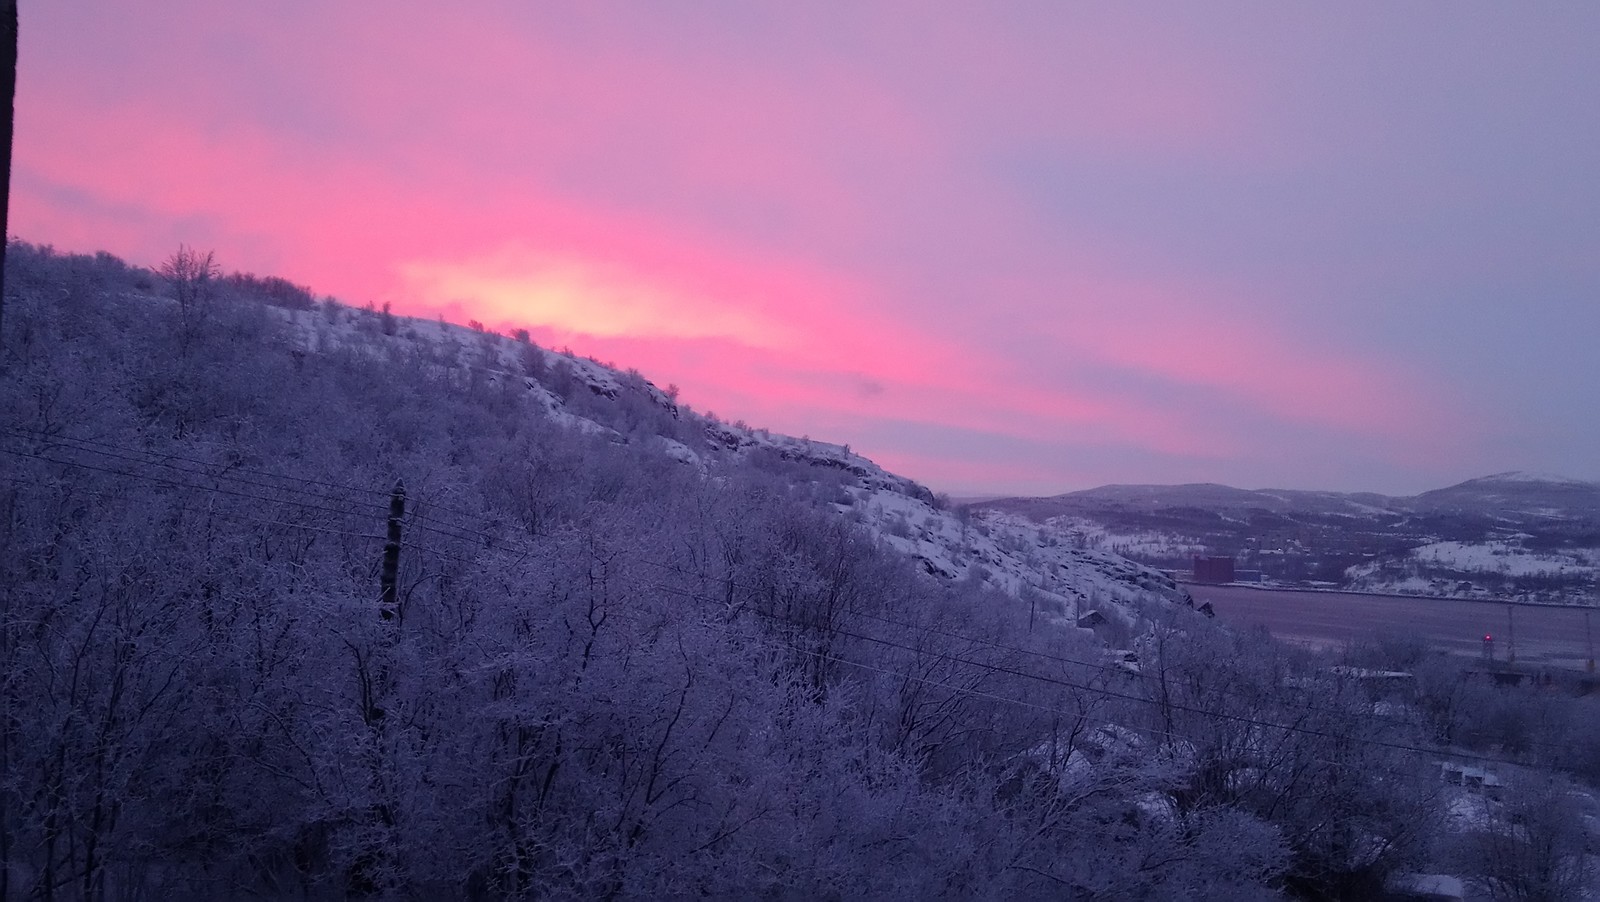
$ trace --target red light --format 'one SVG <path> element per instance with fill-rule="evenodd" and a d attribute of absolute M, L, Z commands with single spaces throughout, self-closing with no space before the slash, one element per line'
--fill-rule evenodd
<path fill-rule="evenodd" d="M 1484 641 L 1492 641 L 1493 637 L 1490 635 L 1486 634 L 1484 638 Z"/>

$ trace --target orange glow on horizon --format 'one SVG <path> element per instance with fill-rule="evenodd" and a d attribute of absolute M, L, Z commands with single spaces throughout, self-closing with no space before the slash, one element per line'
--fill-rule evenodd
<path fill-rule="evenodd" d="M 785 327 L 735 303 L 719 302 L 671 288 L 625 271 L 621 266 L 569 259 L 555 259 L 525 252 L 505 251 L 488 258 L 458 263 L 423 261 L 404 263 L 398 267 L 408 293 L 432 304 L 455 302 L 479 321 L 532 324 L 556 332 L 600 338 L 651 337 L 661 339 L 727 338 L 749 346 L 771 348 L 787 343 Z"/>

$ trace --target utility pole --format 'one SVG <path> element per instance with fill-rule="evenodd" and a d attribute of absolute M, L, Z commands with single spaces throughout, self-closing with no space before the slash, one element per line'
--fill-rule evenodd
<path fill-rule="evenodd" d="M 365 757 L 376 792 L 376 803 L 362 820 L 370 827 L 392 836 L 396 823 L 394 803 L 398 779 L 393 766 L 395 749 L 385 706 L 393 692 L 391 681 L 392 652 L 398 637 L 398 572 L 406 494 L 402 479 L 397 479 L 391 495 L 380 575 L 380 626 L 375 644 L 368 646 L 365 657 L 357 650 L 356 661 L 362 692 L 363 717 L 373 740 L 373 748 Z M 379 844 L 374 855 L 357 859 L 347 872 L 349 883 L 371 890 L 383 885 L 383 875 L 392 863 L 391 844 Z"/>
<path fill-rule="evenodd" d="M 1595 656 L 1590 619 L 1591 611 L 1585 611 L 1584 613 L 1587 654 L 1587 664 L 1586 669 L 1588 673 L 1595 673 Z"/>
<path fill-rule="evenodd" d="M 382 559 L 381 578 L 380 613 L 382 619 L 387 622 L 395 619 L 397 610 L 397 591 L 399 556 L 401 547 L 402 525 L 405 509 L 405 491 L 402 479 L 397 481 L 392 492 L 387 525 L 387 536 Z"/>
<path fill-rule="evenodd" d="M 1509 664 L 1515 664 L 1516 660 L 1514 624 L 1514 605 L 1508 603 L 1507 607 L 1508 621 L 1508 653 L 1507 660 Z"/>

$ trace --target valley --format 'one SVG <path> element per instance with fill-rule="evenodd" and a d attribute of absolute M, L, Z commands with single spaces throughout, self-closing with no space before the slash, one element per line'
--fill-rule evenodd
<path fill-rule="evenodd" d="M 1512 602 L 1594 605 L 1600 564 L 1600 484 L 1521 473 L 1501 473 L 1409 497 L 1291 490 L 1243 490 L 1220 485 L 1110 486 L 1049 497 L 996 499 L 976 506 L 1025 517 L 1072 547 L 1106 550 L 1167 571 L 1188 571 L 1196 555 L 1232 558 L 1237 581 L 1278 586 Z"/>

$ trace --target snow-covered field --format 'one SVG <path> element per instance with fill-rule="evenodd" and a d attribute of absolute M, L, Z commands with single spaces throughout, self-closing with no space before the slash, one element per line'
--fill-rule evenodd
<path fill-rule="evenodd" d="M 1412 550 L 1412 557 L 1420 563 L 1466 572 L 1495 573 L 1510 576 L 1548 576 L 1590 572 L 1600 564 L 1600 548 L 1578 548 L 1531 551 L 1511 542 L 1495 542 L 1479 544 L 1456 542 L 1438 542 Z"/>
<path fill-rule="evenodd" d="M 1414 548 L 1404 559 L 1385 559 L 1359 565 L 1346 570 L 1348 588 L 1363 591 L 1434 595 L 1467 598 L 1521 598 L 1532 601 L 1574 604 L 1595 604 L 1596 577 L 1600 572 L 1600 548 L 1580 547 L 1534 550 L 1522 546 L 1520 538 L 1480 543 L 1441 541 Z"/>

